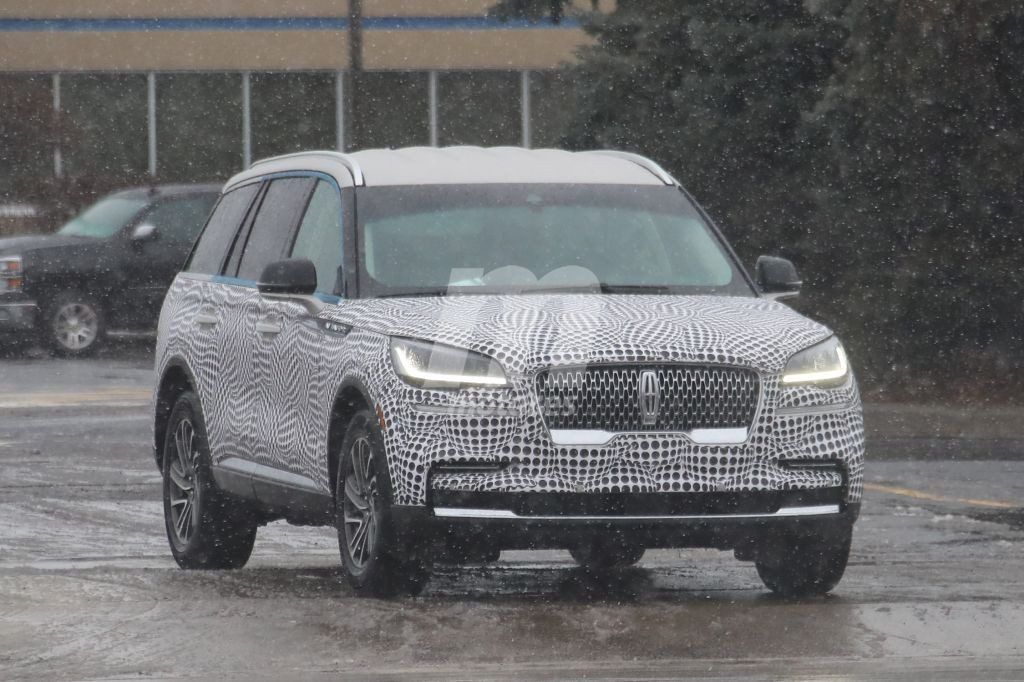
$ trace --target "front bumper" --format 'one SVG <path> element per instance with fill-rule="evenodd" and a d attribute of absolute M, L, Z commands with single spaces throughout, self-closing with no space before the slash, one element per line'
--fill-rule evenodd
<path fill-rule="evenodd" d="M 552 549 L 567 548 L 597 539 L 637 543 L 650 548 L 698 547 L 739 550 L 763 546 L 778 537 L 839 537 L 858 519 L 860 504 L 844 502 L 842 489 L 737 496 L 660 494 L 649 495 L 537 494 L 479 494 L 443 496 L 430 507 L 400 506 L 392 508 L 392 519 L 400 546 L 413 547 L 442 542 L 450 546 L 484 546 L 496 549 Z"/>
<path fill-rule="evenodd" d="M 740 435 L 711 439 L 733 429 L 706 429 L 710 434 L 681 432 L 598 433 L 590 431 L 567 433 L 548 429 L 531 383 L 521 382 L 502 392 L 482 390 L 445 394 L 415 390 L 395 383 L 386 387 L 382 394 L 399 396 L 395 404 L 384 406 L 385 442 L 396 505 L 427 506 L 434 491 L 503 493 L 520 492 L 555 493 L 751 493 L 825 489 L 844 485 L 847 503 L 858 503 L 862 497 L 864 444 L 862 412 L 855 381 L 826 393 L 782 388 L 776 378 L 765 378 L 761 405 L 752 423 Z"/>
<path fill-rule="evenodd" d="M 0 299 L 0 333 L 11 334 L 31 333 L 35 328 L 38 311 L 38 307 L 35 301 L 22 297 L 11 297 L 5 296 Z"/>

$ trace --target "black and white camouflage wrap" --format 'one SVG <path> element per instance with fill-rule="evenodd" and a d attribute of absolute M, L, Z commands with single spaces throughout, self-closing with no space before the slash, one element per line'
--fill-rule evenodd
<path fill-rule="evenodd" d="M 524 295 L 352 300 L 311 308 L 299 302 L 263 297 L 253 288 L 183 273 L 171 288 L 164 305 L 157 350 L 158 377 L 173 362 L 187 365 L 198 386 L 215 464 L 235 456 L 310 480 L 317 490 L 330 495 L 328 429 L 333 400 L 347 380 L 363 385 L 387 425 L 384 435 L 396 505 L 426 505 L 429 488 L 459 491 L 573 491 L 577 492 L 768 491 L 835 487 L 844 483 L 837 470 L 780 466 L 780 461 L 837 461 L 845 467 L 847 502 L 859 502 L 862 495 L 864 446 L 861 404 L 855 380 L 833 389 L 781 386 L 780 378 L 787 360 L 795 353 L 829 337 L 832 332 L 781 304 L 763 298 L 644 295 Z M 698 444 L 682 433 L 620 434 L 602 446 L 557 446 L 547 430 L 533 383 L 538 372 L 554 367 L 592 363 L 707 364 L 753 368 L 761 378 L 761 397 L 745 443 L 725 445 Z M 421 390 L 404 383 L 390 366 L 389 338 L 395 336 L 430 340 L 487 354 L 502 363 L 511 386 L 503 389 Z M 436 464 L 461 462 L 499 462 L 500 471 L 430 474 Z M 257 319 L 278 319 L 282 332 L 269 339 L 256 330 Z M 197 326 L 194 319 L 203 311 L 217 315 L 216 325 Z"/>

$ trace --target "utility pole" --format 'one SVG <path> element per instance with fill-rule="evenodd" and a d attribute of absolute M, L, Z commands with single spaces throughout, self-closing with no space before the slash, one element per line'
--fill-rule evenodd
<path fill-rule="evenodd" d="M 348 32 L 349 42 L 349 85 L 347 97 L 349 116 L 349 133 L 347 146 L 354 150 L 359 148 L 363 142 L 361 119 L 359 112 L 360 97 L 362 93 L 363 49 L 362 0 L 349 0 Z"/>

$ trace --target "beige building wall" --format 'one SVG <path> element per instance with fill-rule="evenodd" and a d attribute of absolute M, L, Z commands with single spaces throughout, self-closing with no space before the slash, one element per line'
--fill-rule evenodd
<path fill-rule="evenodd" d="M 147 0 L 26 0 L 0 2 L 0 72 L 295 70 L 345 70 L 348 66 L 347 0 L 233 0 L 227 3 L 208 0 L 177 0 L 166 2 Z M 564 25 L 510 26 L 488 22 L 486 26 L 458 24 L 459 18 L 483 19 L 496 0 L 363 0 L 364 14 L 369 23 L 364 33 L 364 65 L 370 70 L 550 69 L 572 59 L 576 49 L 590 40 L 574 21 Z M 200 28 L 188 25 L 145 30 L 90 30 L 90 22 L 112 19 L 150 20 L 191 19 L 207 23 Z M 238 19 L 301 20 L 328 19 L 325 27 L 294 26 L 266 29 L 231 25 Z M 396 28 L 386 22 L 388 18 L 442 22 L 442 26 Z M 453 20 L 452 28 L 443 27 L 445 17 Z M 589 0 L 577 3 L 589 9 Z M 50 26 L 39 21 L 55 21 Z"/>
<path fill-rule="evenodd" d="M 345 16 L 348 11 L 348 0 L 98 0 L 6 0 L 0 3 L 0 18 L 155 18 L 178 17 L 237 17 L 330 16 Z M 399 2 L 394 4 L 413 6 L 434 4 L 429 2 Z"/>

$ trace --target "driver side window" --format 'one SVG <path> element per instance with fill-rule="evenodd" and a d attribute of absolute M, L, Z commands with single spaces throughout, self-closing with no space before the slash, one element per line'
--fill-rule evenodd
<path fill-rule="evenodd" d="M 317 291 L 326 294 L 336 294 L 340 266 L 342 262 L 342 232 L 341 227 L 342 205 L 338 190 L 330 183 L 320 180 L 317 184 L 299 228 L 290 256 L 294 258 L 307 258 L 314 263 L 317 273 Z"/>
<path fill-rule="evenodd" d="M 191 245 L 204 225 L 217 198 L 216 194 L 165 200 L 157 204 L 140 222 L 154 225 L 162 238 L 169 241 Z"/>

